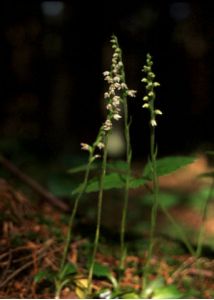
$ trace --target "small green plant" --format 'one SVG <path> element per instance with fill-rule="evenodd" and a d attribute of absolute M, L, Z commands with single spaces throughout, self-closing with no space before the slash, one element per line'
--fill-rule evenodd
<path fill-rule="evenodd" d="M 72 236 L 73 223 L 76 215 L 79 203 L 80 200 L 84 193 L 87 186 L 89 176 L 91 167 L 95 159 L 99 157 L 99 155 L 95 154 L 96 148 L 100 149 L 104 146 L 101 142 L 101 140 L 102 133 L 100 130 L 95 141 L 92 146 L 87 145 L 89 144 L 81 143 L 81 146 L 83 150 L 87 150 L 89 153 L 88 162 L 86 168 L 83 182 L 76 197 L 74 202 L 74 206 L 69 220 L 67 238 L 66 236 L 65 244 L 62 257 L 61 264 L 59 272 L 57 281 L 56 282 L 56 297 L 59 297 L 61 289 L 65 285 L 64 282 L 65 282 L 63 274 L 65 274 L 67 269 L 67 265 L 66 261 Z"/>
<path fill-rule="evenodd" d="M 142 288 L 147 285 L 148 269 L 151 259 L 154 243 L 154 235 L 156 224 L 157 215 L 159 203 L 158 194 L 159 190 L 157 168 L 156 163 L 157 153 L 157 149 L 155 137 L 155 129 L 157 125 L 156 116 L 158 115 L 162 115 L 162 112 L 158 109 L 155 108 L 156 93 L 155 90 L 156 87 L 160 86 L 159 82 L 154 81 L 155 75 L 152 69 L 153 62 L 150 54 L 147 54 L 146 64 L 143 68 L 143 72 L 147 75 L 141 80 L 146 84 L 146 96 L 143 97 L 143 101 L 145 102 L 142 107 L 149 110 L 150 114 L 150 152 L 149 163 L 151 171 L 152 176 L 153 190 L 154 199 L 152 208 L 151 213 L 151 220 L 150 241 L 146 263 L 144 267 L 144 271 L 143 282 Z"/>
<path fill-rule="evenodd" d="M 123 65 L 121 58 L 121 53 L 116 36 L 113 35 L 111 41 L 114 52 L 112 57 L 112 61 L 111 70 L 103 73 L 105 81 L 107 81 L 108 85 L 108 91 L 103 95 L 107 102 L 106 106 L 107 112 L 107 117 L 104 123 L 101 128 L 101 132 L 103 149 L 103 153 L 99 186 L 98 198 L 97 211 L 97 221 L 93 252 L 92 257 L 91 264 L 89 269 L 88 284 L 88 294 L 91 295 L 91 287 L 94 268 L 95 258 L 97 251 L 99 241 L 100 231 L 101 218 L 103 198 L 104 182 L 106 174 L 107 164 L 107 155 L 108 141 L 109 133 L 111 132 L 114 121 L 118 121 L 122 117 L 120 113 L 121 109 L 121 105 L 127 95 L 134 97 L 135 95 L 135 91 L 129 90 L 124 80 L 124 76 Z"/>

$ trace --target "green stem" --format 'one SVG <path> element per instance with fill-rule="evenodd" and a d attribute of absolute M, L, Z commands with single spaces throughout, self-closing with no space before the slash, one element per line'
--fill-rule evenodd
<path fill-rule="evenodd" d="M 92 256 L 91 264 L 89 269 L 88 282 L 88 289 L 87 294 L 89 295 L 91 294 L 92 284 L 93 272 L 94 268 L 95 260 L 96 255 L 99 242 L 100 232 L 101 219 L 102 209 L 103 199 L 104 181 L 106 173 L 107 157 L 107 152 L 108 136 L 108 132 L 105 137 L 104 146 L 105 144 L 104 150 L 102 163 L 102 167 L 100 181 L 100 185 L 98 197 L 97 212 L 97 222 L 94 242 L 94 246 Z"/>
<path fill-rule="evenodd" d="M 74 205 L 71 216 L 69 220 L 67 238 L 66 236 L 66 241 L 64 249 L 61 263 L 60 272 L 62 272 L 65 265 L 66 259 L 68 252 L 71 240 L 72 234 L 72 230 L 74 218 L 75 218 L 79 203 L 80 200 L 86 189 L 90 171 L 91 166 L 93 162 L 93 152 L 94 151 L 90 152 L 89 157 L 87 168 L 85 172 L 84 179 L 83 181 L 81 190 L 77 196 L 75 200 Z"/>
<path fill-rule="evenodd" d="M 208 204 L 211 198 L 213 192 L 214 184 L 214 179 L 213 177 L 209 193 L 203 205 L 202 210 L 202 223 L 200 229 L 197 243 L 196 254 L 196 258 L 200 257 L 202 252 L 202 248 L 204 235 L 204 226 L 207 216 L 207 212 Z"/>
<path fill-rule="evenodd" d="M 144 275 L 142 279 L 142 291 L 145 286 L 147 286 L 148 278 L 148 270 L 150 262 L 152 255 L 154 243 L 154 239 L 155 231 L 157 216 L 159 202 L 158 199 L 159 186 L 158 185 L 158 179 L 156 167 L 156 157 L 157 155 L 155 147 L 155 129 L 152 125 L 151 127 L 150 142 L 150 152 L 151 160 L 152 174 L 153 190 L 154 200 L 151 212 L 151 222 L 150 235 L 150 239 L 148 253 L 146 261 L 144 268 Z"/>
<path fill-rule="evenodd" d="M 125 130 L 126 150 L 126 155 L 127 169 L 125 185 L 124 194 L 124 202 L 122 212 L 121 224 L 120 239 L 121 249 L 120 266 L 120 270 L 124 270 L 124 262 L 126 255 L 125 238 L 125 234 L 127 219 L 127 214 L 129 195 L 129 186 L 130 182 L 131 166 L 132 153 L 130 139 L 130 134 L 129 127 L 130 129 L 130 124 L 128 120 L 128 110 L 127 99 L 125 95 L 124 97 L 123 103 L 124 105 L 124 116 Z"/>

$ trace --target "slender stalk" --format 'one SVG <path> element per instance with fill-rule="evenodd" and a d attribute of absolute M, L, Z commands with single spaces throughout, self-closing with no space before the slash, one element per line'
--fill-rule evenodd
<path fill-rule="evenodd" d="M 155 138 L 155 127 L 157 126 L 156 115 L 162 115 L 162 113 L 159 109 L 155 109 L 155 105 L 154 105 L 156 97 L 155 88 L 161 85 L 159 83 L 154 81 L 155 75 L 152 69 L 153 62 L 150 54 L 147 54 L 146 64 L 144 66 L 142 71 L 146 73 L 146 76 L 142 80 L 146 85 L 146 89 L 147 93 L 143 98 L 144 103 L 142 107 L 149 110 L 150 114 L 150 157 L 151 173 L 151 177 L 153 185 L 153 193 L 154 199 L 151 211 L 151 217 L 150 236 L 148 252 L 146 262 L 144 268 L 144 275 L 142 278 L 142 292 L 147 285 L 150 261 L 152 256 L 154 244 L 154 237 L 158 211 L 159 201 L 158 197 L 159 189 L 157 170 L 156 166 L 157 150 Z"/>
<path fill-rule="evenodd" d="M 152 255 L 154 244 L 154 237 L 156 224 L 158 208 L 159 205 L 158 196 L 159 189 L 157 172 L 156 167 L 156 160 L 157 152 L 155 148 L 155 129 L 153 126 L 149 126 L 151 127 L 150 140 L 150 150 L 151 164 L 152 172 L 153 192 L 154 200 L 151 212 L 151 220 L 150 235 L 150 239 L 148 253 L 146 261 L 144 268 L 144 273 L 142 287 L 144 287 L 147 285 L 148 277 L 148 270 L 150 262 Z"/>
<path fill-rule="evenodd" d="M 129 128 L 130 130 L 130 124 L 128 120 L 128 112 L 127 97 L 125 96 L 123 100 L 124 113 L 124 117 L 125 129 L 124 127 L 125 132 L 126 148 L 126 159 L 127 165 L 125 186 L 124 193 L 124 202 L 122 212 L 121 224 L 120 239 L 121 250 L 120 265 L 120 270 L 124 270 L 124 262 L 126 255 L 125 239 L 125 235 L 127 219 L 127 214 L 129 195 L 129 189 L 131 170 L 131 166 L 132 152 L 130 140 L 130 133 Z"/>
<path fill-rule="evenodd" d="M 94 268 L 95 260 L 96 255 L 99 242 L 100 233 L 101 219 L 102 211 L 103 199 L 104 181 L 106 173 L 107 159 L 107 151 L 108 135 L 108 131 L 105 136 L 104 141 L 105 146 L 104 149 L 102 163 L 101 171 L 100 184 L 98 197 L 97 210 L 97 219 L 95 237 L 94 242 L 94 246 L 92 256 L 92 258 L 89 270 L 88 281 L 88 289 L 87 294 L 89 295 L 91 294 L 92 284 L 93 272 Z"/>
<path fill-rule="evenodd" d="M 86 189 L 90 171 L 91 166 L 93 162 L 93 151 L 89 153 L 89 158 L 87 167 L 85 172 L 84 179 L 83 181 L 81 190 L 77 196 L 75 200 L 74 205 L 71 216 L 70 217 L 68 227 L 68 231 L 66 239 L 65 247 L 64 247 L 62 259 L 61 263 L 60 272 L 62 272 L 65 265 L 66 259 L 68 252 L 72 236 L 72 231 L 74 219 L 75 218 L 79 203 L 80 200 Z"/>
<path fill-rule="evenodd" d="M 211 198 L 213 192 L 214 184 L 214 179 L 213 177 L 209 193 L 203 205 L 202 210 L 202 222 L 199 233 L 198 238 L 196 252 L 195 256 L 198 258 L 200 257 L 202 252 L 202 248 L 204 236 L 204 226 L 207 216 L 207 212 L 208 204 Z"/>

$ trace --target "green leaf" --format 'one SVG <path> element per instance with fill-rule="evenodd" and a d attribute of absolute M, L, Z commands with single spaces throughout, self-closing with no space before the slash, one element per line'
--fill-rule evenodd
<path fill-rule="evenodd" d="M 166 286 L 158 289 L 154 292 L 154 296 L 151 298 L 156 299 L 178 299 L 182 298 L 183 294 L 179 291 L 175 285 L 169 285 L 171 286 Z"/>
<path fill-rule="evenodd" d="M 116 161 L 107 163 L 109 164 L 107 164 L 107 169 L 111 171 L 119 173 L 126 174 L 127 170 L 128 170 L 128 166 L 127 162 L 119 160 Z"/>
<path fill-rule="evenodd" d="M 66 263 L 63 269 L 60 273 L 59 275 L 59 279 L 62 280 L 69 275 L 75 274 L 77 271 L 77 269 L 75 265 L 70 263 Z"/>
<path fill-rule="evenodd" d="M 137 178 L 131 177 L 129 185 L 130 190 L 132 188 L 137 188 L 143 185 L 147 182 L 147 180 L 143 178 Z"/>
<path fill-rule="evenodd" d="M 99 277 L 110 277 L 108 276 L 112 274 L 111 273 L 110 269 L 106 266 L 100 264 L 96 262 L 95 262 L 94 266 L 93 275 Z"/>
<path fill-rule="evenodd" d="M 174 156 L 172 157 L 168 157 L 162 158 L 156 161 L 156 165 L 157 175 L 159 176 L 163 176 L 171 173 L 182 167 L 183 167 L 194 162 L 196 159 L 195 157 L 183 156 Z M 152 178 L 152 167 L 151 162 L 148 162 L 145 167 L 144 169 L 143 176 L 149 180 L 153 179 Z"/>
<path fill-rule="evenodd" d="M 34 278 L 34 282 L 37 283 L 41 282 L 44 279 L 50 281 L 52 281 L 54 279 L 55 275 L 55 273 L 50 271 L 51 270 L 44 269 L 46 270 L 42 270 L 40 271 L 36 274 L 35 274 Z"/>
<path fill-rule="evenodd" d="M 88 164 L 83 164 L 85 165 L 82 165 L 75 167 L 72 168 L 67 171 L 69 174 L 73 174 L 82 172 L 86 171 L 86 170 L 88 166 Z M 90 170 L 98 169 L 96 168 L 98 168 L 98 164 L 93 163 L 92 165 L 91 163 Z"/>
<path fill-rule="evenodd" d="M 133 292 L 131 292 L 123 294 L 121 298 L 124 299 L 140 299 L 139 295 Z"/>
<path fill-rule="evenodd" d="M 123 188 L 125 183 L 125 178 L 122 176 L 116 173 L 110 173 L 112 174 L 107 174 L 104 179 L 104 189 L 107 190 L 115 188 Z M 88 183 L 87 187 L 85 191 L 87 193 L 95 192 L 99 191 L 100 185 L 99 187 L 100 183 L 99 178 L 96 177 L 96 178 L 91 179 Z M 72 193 L 73 195 L 80 192 L 82 188 L 82 184 L 81 183 Z"/>
<path fill-rule="evenodd" d="M 143 295 L 145 298 L 158 299 L 177 299 L 182 297 L 182 293 L 179 291 L 175 285 L 166 285 L 163 277 L 159 277 L 149 283 L 145 290 L 144 289 Z"/>
<path fill-rule="evenodd" d="M 117 173 L 110 173 L 112 174 L 107 174 L 104 179 L 104 190 L 117 189 L 119 189 L 124 188 L 125 184 L 126 177 Z M 85 191 L 87 193 L 95 192 L 99 191 L 99 178 L 95 177 L 89 181 L 87 187 Z M 137 188 L 143 185 L 147 182 L 144 178 L 137 178 L 131 177 L 130 180 L 129 188 L 132 189 Z M 72 191 L 72 195 L 74 195 L 80 192 L 82 188 L 82 184 L 80 184 L 77 188 Z"/>
<path fill-rule="evenodd" d="M 95 262 L 94 266 L 93 275 L 99 277 L 104 277 L 110 280 L 114 288 L 116 289 L 118 285 L 116 278 L 113 276 L 111 270 L 110 271 L 109 267 L 102 265 L 96 262 Z"/>
<path fill-rule="evenodd" d="M 124 299 L 140 299 L 139 295 L 133 292 L 131 292 L 123 294 L 121 298 Z"/>

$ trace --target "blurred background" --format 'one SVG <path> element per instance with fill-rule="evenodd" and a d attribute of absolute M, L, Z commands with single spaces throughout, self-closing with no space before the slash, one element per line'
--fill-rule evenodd
<path fill-rule="evenodd" d="M 144 89 L 141 79 L 143 75 L 142 71 L 147 51 L 153 56 L 155 73 L 161 86 L 157 92 L 157 107 L 163 111 L 163 116 L 158 119 L 157 137 L 160 156 L 175 154 L 190 153 L 198 149 L 213 149 L 214 139 L 213 135 L 214 121 L 213 115 L 214 107 L 213 101 L 214 91 L 213 78 L 214 16 L 213 3 L 205 1 L 141 1 L 134 0 L 130 2 L 120 1 L 83 1 L 79 0 L 55 1 L 18 1 L 2 0 L 0 12 L 1 31 L 0 40 L 0 92 L 0 152 L 10 157 L 15 153 L 24 156 L 27 152 L 42 160 L 53 159 L 63 155 L 77 155 L 80 151 L 80 142 L 92 143 L 97 133 L 98 129 L 105 117 L 103 95 L 105 88 L 102 72 L 110 68 L 112 51 L 110 40 L 113 33 L 117 36 L 122 49 L 127 81 L 129 88 L 138 90 L 137 97 L 128 103 L 132 117 L 131 138 L 133 149 L 133 158 L 137 160 L 147 157 L 149 136 L 148 125 L 148 111 L 143 111 L 141 106 Z M 115 151 L 115 155 L 122 155 L 122 151 Z"/>

